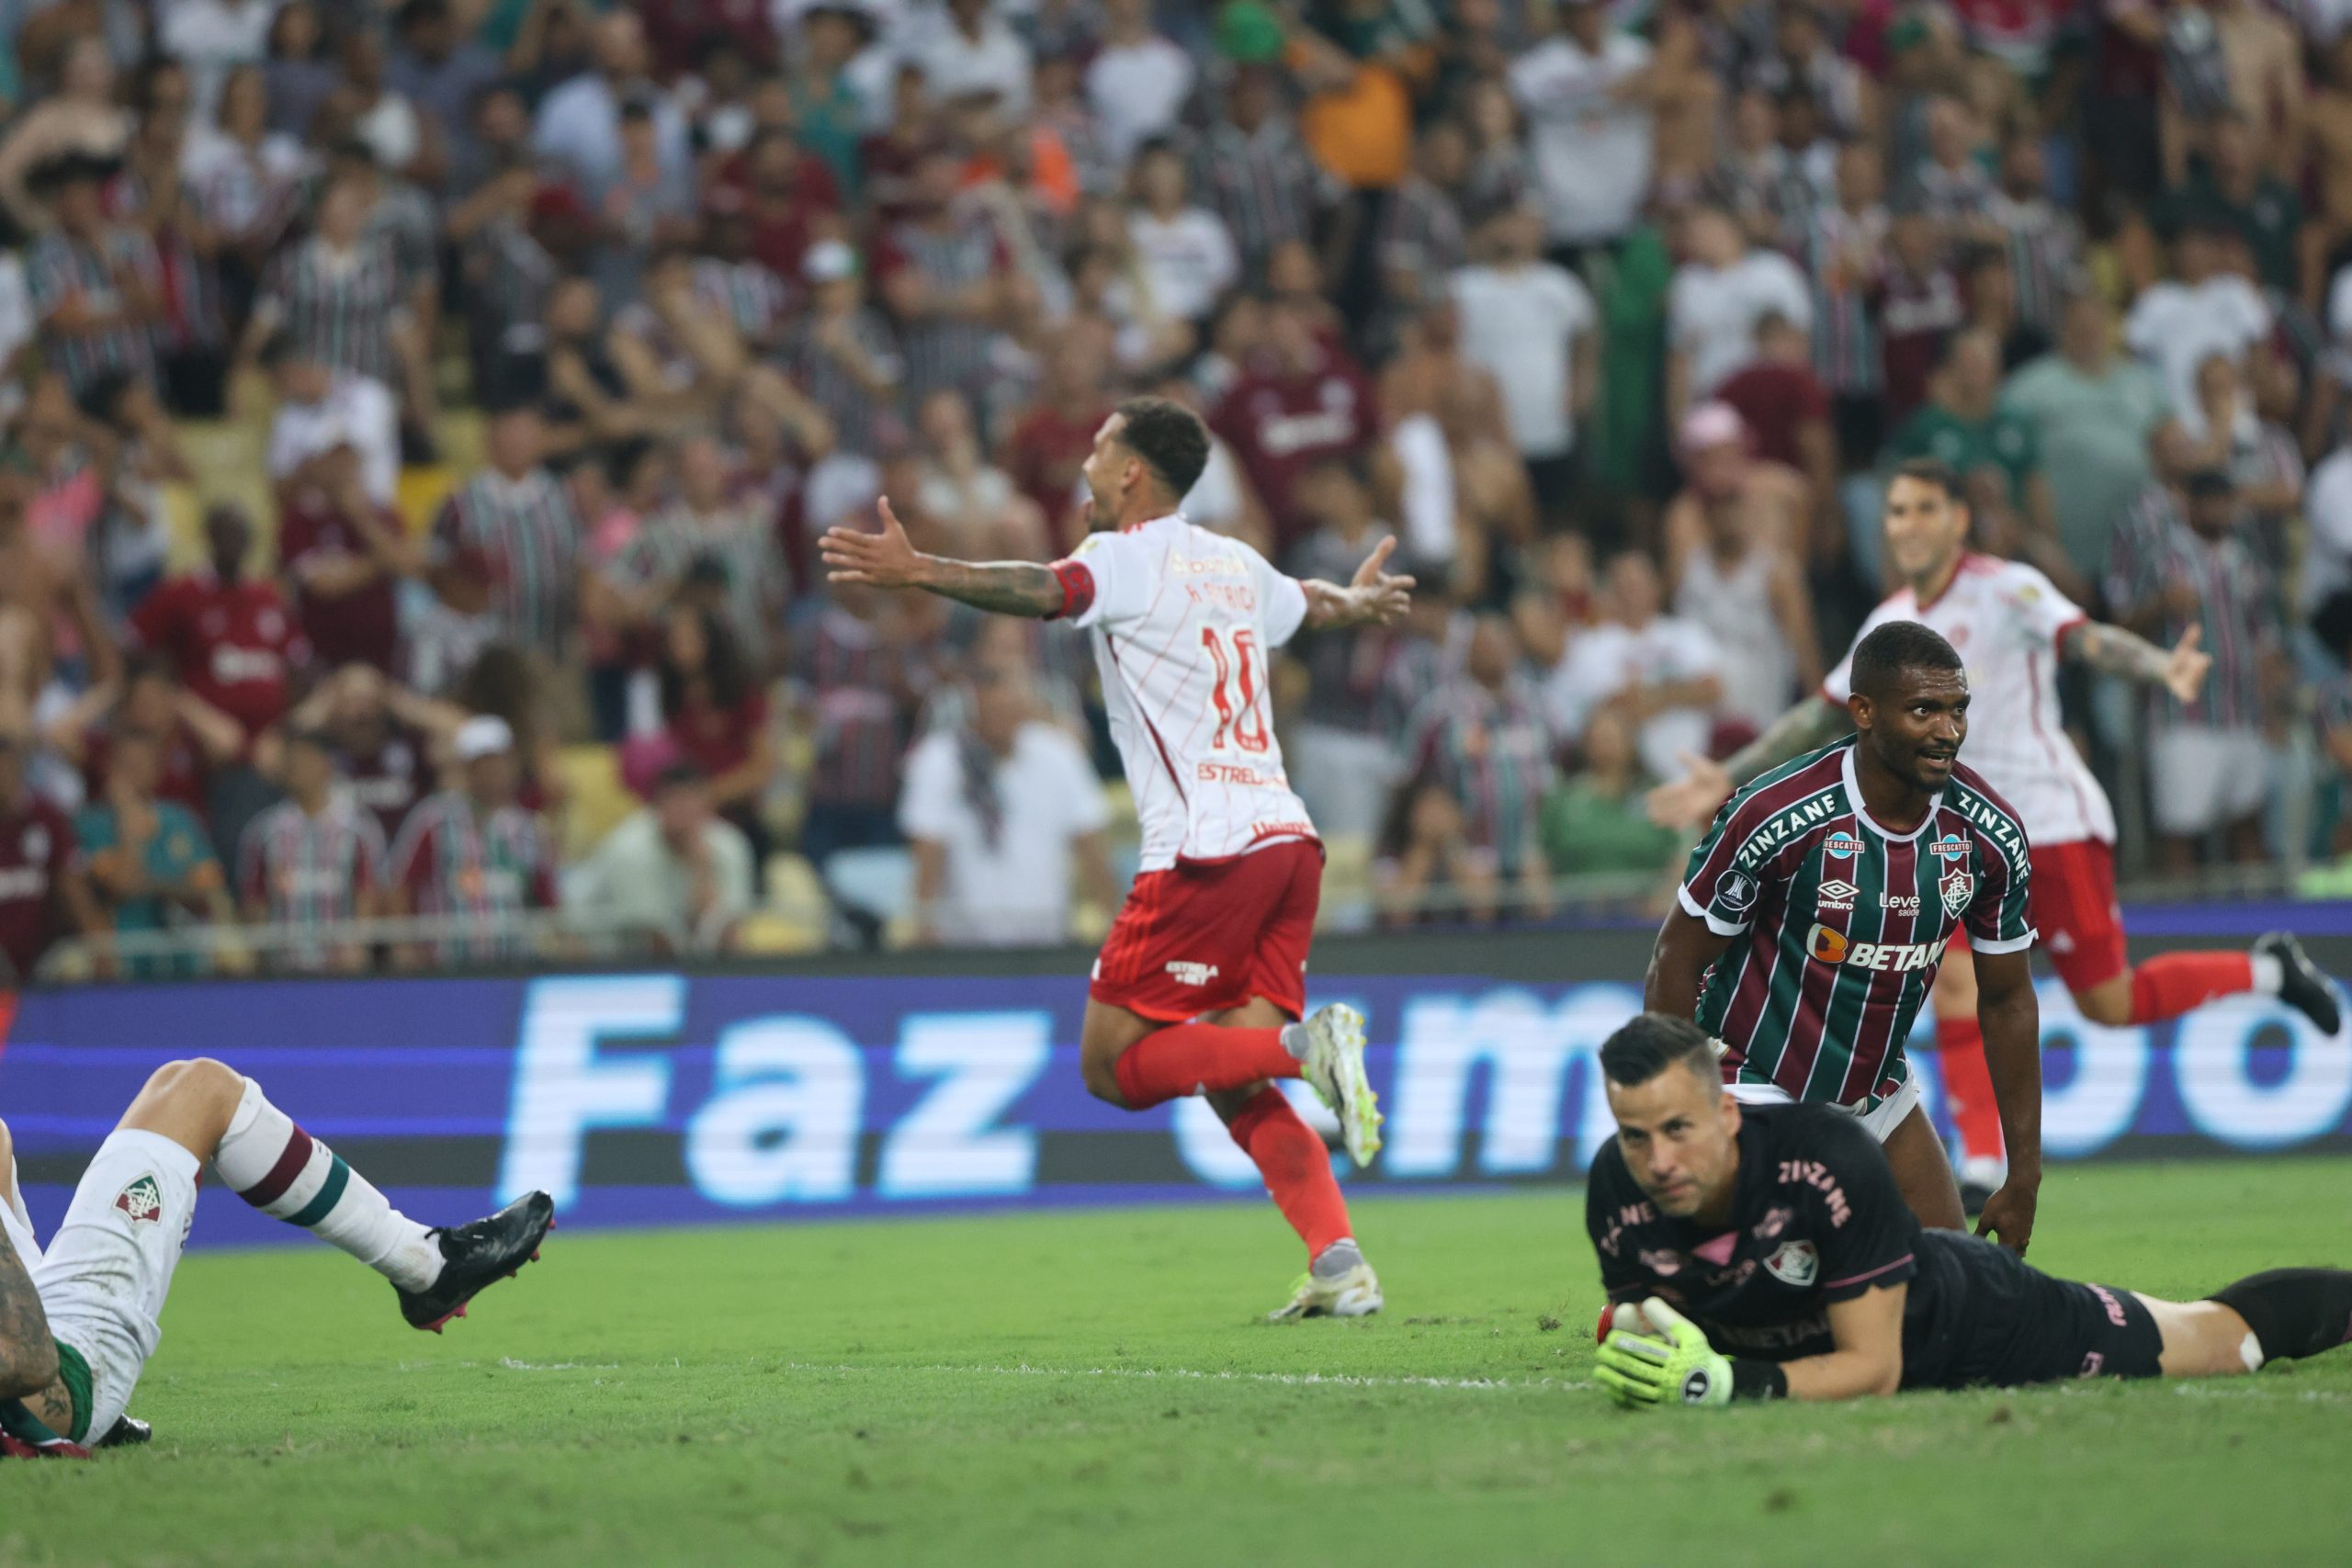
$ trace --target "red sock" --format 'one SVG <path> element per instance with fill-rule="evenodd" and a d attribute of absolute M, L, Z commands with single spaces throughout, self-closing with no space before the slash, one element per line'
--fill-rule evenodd
<path fill-rule="evenodd" d="M 1949 1018 L 1938 1017 L 1936 1036 L 1945 1093 L 1966 1157 L 2004 1157 L 2004 1144 L 1996 1102 L 1984 1054 L 1981 1027 L 1975 1017 Z"/>
<path fill-rule="evenodd" d="M 2134 968 L 2132 978 L 2130 1023 L 2143 1024 L 2176 1017 L 2219 997 L 2250 991 L 2254 986 L 2252 958 L 2245 953 L 2214 951 L 2168 953 L 2150 959 Z"/>
<path fill-rule="evenodd" d="M 1143 1110 L 1176 1098 L 1236 1089 L 1266 1078 L 1301 1077 L 1301 1065 L 1283 1047 L 1277 1028 L 1242 1028 L 1191 1022 L 1158 1030 L 1126 1050 L 1114 1066 L 1121 1093 L 1129 1110 Z"/>
<path fill-rule="evenodd" d="M 1306 1243 L 1310 1262 L 1330 1245 L 1351 1235 L 1347 1210 L 1323 1140 L 1306 1125 L 1279 1089 L 1270 1086 L 1252 1098 L 1229 1125 L 1229 1134 L 1257 1166 L 1276 1205 Z"/>

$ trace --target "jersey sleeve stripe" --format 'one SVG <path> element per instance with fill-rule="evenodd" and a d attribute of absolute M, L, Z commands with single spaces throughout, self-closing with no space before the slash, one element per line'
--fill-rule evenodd
<path fill-rule="evenodd" d="M 1971 949 L 1977 953 L 1996 955 L 2024 951 L 2031 946 L 2038 939 L 2038 930 L 2030 929 L 2018 937 L 1996 941 L 1981 939 L 1971 931 L 1968 939 Z"/>
<path fill-rule="evenodd" d="M 1729 922 L 1724 920 L 1698 900 L 1686 885 L 1678 889 L 1679 902 L 1685 912 L 1703 921 L 1714 935 L 1728 937 L 1737 935 L 1748 930 L 1748 922 Z"/>
<path fill-rule="evenodd" d="M 1859 1274 L 1822 1282 L 1821 1290 L 1835 1290 L 1860 1283 L 1911 1264 L 1915 1261 L 1914 1254 L 1906 1253 L 1900 1258 Z"/>

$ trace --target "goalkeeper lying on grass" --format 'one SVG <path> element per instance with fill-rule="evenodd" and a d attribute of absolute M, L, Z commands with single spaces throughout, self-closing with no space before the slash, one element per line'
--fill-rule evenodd
<path fill-rule="evenodd" d="M 1600 1059 L 1619 1134 L 1593 1162 L 1588 1190 L 1588 1224 L 1611 1304 L 1601 1322 L 1598 1379 L 1623 1405 L 1721 1404 L 1736 1398 L 1837 1400 L 1910 1389 L 2023 1384 L 2086 1377 L 2211 1376 L 2253 1371 L 2268 1359 L 2305 1358 L 2352 1340 L 2352 1270 L 2280 1269 L 2245 1278 L 2197 1303 L 2181 1303 L 2042 1275 L 2005 1247 L 1958 1232 L 1921 1229 L 1898 1191 L 1881 1147 L 1849 1113 L 1818 1105 L 1743 1106 L 1724 1091 L 1711 1041 L 1691 1022 L 1655 1011 L 1634 1018 L 1604 1043 Z"/>
<path fill-rule="evenodd" d="M 270 1103 L 257 1085 L 218 1061 L 171 1062 L 153 1074 L 94 1156 L 46 1253 L 34 1241 L 6 1126 L 0 1123 L 0 1457 L 75 1457 L 123 1439 L 118 1422 L 143 1441 L 144 1426 L 123 1418 L 134 1387 L 160 1337 L 159 1317 L 191 1223 L 203 1164 L 243 1200 L 339 1247 L 390 1280 L 407 1325 L 436 1332 L 479 1292 L 533 1260 L 554 1218 L 548 1195 L 533 1191 L 496 1214 L 455 1229 L 429 1228 L 395 1210 L 379 1190 Z"/>

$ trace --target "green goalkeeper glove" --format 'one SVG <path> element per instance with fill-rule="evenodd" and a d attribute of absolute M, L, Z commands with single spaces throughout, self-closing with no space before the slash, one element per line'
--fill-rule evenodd
<path fill-rule="evenodd" d="M 1619 1405 L 1632 1409 L 1645 1409 L 1674 1403 L 1695 1405 L 1723 1405 L 1733 1398 L 1733 1368 L 1730 1359 L 1713 1350 L 1700 1328 L 1658 1297 L 1640 1303 L 1640 1313 L 1655 1333 L 1645 1336 L 1628 1327 L 1614 1327 L 1600 1348 L 1596 1378 Z"/>

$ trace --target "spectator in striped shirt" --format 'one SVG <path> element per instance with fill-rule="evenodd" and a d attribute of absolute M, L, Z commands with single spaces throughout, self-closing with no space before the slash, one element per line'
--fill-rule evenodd
<path fill-rule="evenodd" d="M 1336 182 L 1317 164 L 1298 134 L 1295 117 L 1283 100 L 1282 78 L 1275 66 L 1246 63 L 1236 68 L 1223 98 L 1222 111 L 1199 136 L 1194 153 L 1194 186 L 1231 231 L 1247 277 L 1261 281 L 1272 251 L 1285 241 L 1312 239 L 1318 218 L 1342 195 Z"/>
<path fill-rule="evenodd" d="M 655 624 L 677 596 L 691 568 L 702 561 L 717 562 L 724 570 L 724 616 L 738 648 L 752 671 L 765 673 L 775 661 L 771 641 L 789 595 L 789 582 L 771 509 L 731 498 L 727 455 L 714 436 L 696 435 L 679 445 L 677 458 L 678 494 L 673 503 L 649 520 L 606 567 L 602 581 L 617 601 L 618 625 L 641 627 Z"/>
<path fill-rule="evenodd" d="M 413 968 L 430 952 L 441 964 L 514 962 L 531 951 L 520 922 L 526 915 L 555 906 L 554 857 L 538 819 L 517 801 L 519 773 L 513 731 L 503 719 L 481 714 L 460 727 L 453 745 L 461 784 L 430 796 L 413 810 L 390 852 L 389 895 L 401 913 L 458 924 L 462 931 L 407 949 L 402 960 Z"/>
<path fill-rule="evenodd" d="M 315 938 L 274 949 L 273 964 L 296 972 L 356 972 L 368 966 L 368 949 L 358 942 L 314 940 L 321 929 L 385 913 L 387 846 L 376 816 L 364 808 L 339 784 L 333 743 L 322 732 L 299 727 L 287 737 L 282 773 L 288 796 L 254 818 L 243 834 L 237 859 L 236 884 L 239 904 L 247 921 L 309 934 Z"/>
<path fill-rule="evenodd" d="M 296 353 L 345 374 L 364 377 L 398 389 L 408 418 L 429 427 L 432 417 L 429 368 L 401 285 L 398 263 L 390 242 L 365 232 L 370 198 L 362 185 L 346 178 L 331 183 L 322 199 L 312 235 L 271 263 L 248 325 L 242 357 L 246 365 L 257 361 L 263 347 L 282 327 L 290 336 Z"/>
<path fill-rule="evenodd" d="M 2264 733 L 2285 680 L 2285 656 L 2275 585 L 2239 535 L 2240 501 L 2227 471 L 2210 468 L 2188 477 L 2179 517 L 2134 547 L 2120 625 L 2174 644 L 2184 635 L 2200 633 L 2214 663 L 2197 701 L 2186 705 L 2167 694 L 2153 699 L 2148 759 L 2152 814 L 2165 869 L 2183 875 L 2196 869 L 2201 842 L 2219 830 L 2228 859 L 2251 863 L 2267 859 L 2259 819 L 2269 795 L 2269 751 Z"/>
<path fill-rule="evenodd" d="M 802 853 L 820 869 L 839 851 L 897 843 L 896 803 L 915 708 L 938 678 L 936 633 L 913 616 L 927 601 L 881 603 L 863 585 L 830 584 L 830 601 L 807 632 L 808 651 L 793 664 L 802 686 L 797 702 L 815 749 L 801 841 Z"/>
<path fill-rule="evenodd" d="M 35 241 L 27 253 L 26 268 L 43 354 L 77 396 L 110 372 L 125 373 L 153 387 L 157 376 L 154 333 L 164 311 L 161 264 L 151 239 L 138 230 L 108 221 L 102 203 L 105 185 L 116 172 L 117 164 L 79 154 L 68 154 L 37 167 L 32 184 L 51 200 L 56 226 Z"/>
<path fill-rule="evenodd" d="M 2047 167 L 2041 140 L 2028 128 L 2014 129 L 2002 147 L 1999 185 L 1987 208 L 1992 221 L 2002 231 L 2008 254 L 2018 318 L 2024 324 L 2053 338 L 2059 332 L 2068 289 L 2082 264 L 2085 239 L 2079 220 L 2052 202 L 2048 194 Z"/>
<path fill-rule="evenodd" d="M 779 359 L 784 369 L 832 423 L 840 451 L 870 457 L 878 449 L 885 425 L 900 418 L 899 396 L 905 370 L 889 321 L 867 305 L 856 253 L 842 240 L 827 240 L 810 247 L 802 263 L 802 275 L 808 290 L 808 307 L 787 325 Z"/>
<path fill-rule="evenodd" d="M 568 657 L 575 626 L 582 527 L 567 491 L 544 466 L 545 429 L 537 409 L 524 404 L 492 414 L 486 446 L 492 466 L 461 487 L 446 503 L 435 526 L 430 559 L 441 565 L 467 547 L 481 552 L 491 571 L 492 606 L 508 637 L 548 660 L 560 662 Z"/>
<path fill-rule="evenodd" d="M 918 400 L 934 388 L 971 386 L 986 368 L 990 330 L 999 315 L 1011 257 L 992 223 L 956 196 L 963 164 L 952 152 L 939 148 L 924 152 L 915 164 L 909 195 L 908 216 L 883 234 L 876 252 L 875 270 L 881 298 L 898 322 L 906 363 L 906 395 Z"/>

